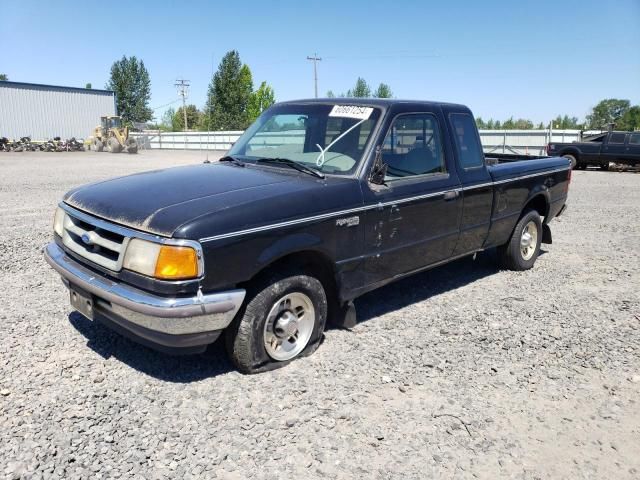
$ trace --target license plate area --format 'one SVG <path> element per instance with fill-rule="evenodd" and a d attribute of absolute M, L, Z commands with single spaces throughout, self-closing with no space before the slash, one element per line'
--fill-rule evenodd
<path fill-rule="evenodd" d="M 80 313 L 88 319 L 93 320 L 94 318 L 94 304 L 93 299 L 91 295 L 79 289 L 73 285 L 70 285 L 69 288 L 70 298 L 70 302 L 73 308 L 74 308 Z"/>

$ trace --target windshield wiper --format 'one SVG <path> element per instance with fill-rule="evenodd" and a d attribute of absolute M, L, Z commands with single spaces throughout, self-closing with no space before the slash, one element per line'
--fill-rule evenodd
<path fill-rule="evenodd" d="M 244 167 L 245 166 L 245 162 L 234 156 L 228 155 L 219 159 L 219 162 L 230 162 L 234 164 L 235 165 Z"/>
<path fill-rule="evenodd" d="M 269 163 L 285 165 L 295 169 L 302 172 L 324 179 L 325 175 L 318 171 L 299 162 L 290 159 L 277 157 L 271 158 L 266 157 L 264 158 L 260 158 L 255 161 L 258 163 Z"/>

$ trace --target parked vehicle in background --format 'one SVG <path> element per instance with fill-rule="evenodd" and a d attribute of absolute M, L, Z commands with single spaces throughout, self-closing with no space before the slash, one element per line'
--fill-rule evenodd
<path fill-rule="evenodd" d="M 579 142 L 565 143 L 552 142 L 547 145 L 547 154 L 551 156 L 561 156 L 570 160 L 573 169 L 585 169 L 590 165 L 598 166 L 604 170 L 608 170 L 610 162 L 636 166 L 640 161 L 640 131 L 632 132 L 611 131 L 587 137 L 584 141 Z"/>
<path fill-rule="evenodd" d="M 492 164 L 485 158 L 473 115 L 466 106 L 445 103 L 341 98 L 279 103 L 270 108 L 248 129 L 219 163 L 188 166 L 137 174 L 74 189 L 65 195 L 54 216 L 54 241 L 45 248 L 45 259 L 62 276 L 77 311 L 155 348 L 200 353 L 224 331 L 227 348 L 237 368 L 249 373 L 280 366 L 315 350 L 320 343 L 327 320 L 350 327 L 356 322 L 352 299 L 408 275 L 496 246 L 501 265 L 516 272 L 534 267 L 542 243 L 552 243 L 549 222 L 566 207 L 571 171 L 567 159 L 492 155 Z"/>
<path fill-rule="evenodd" d="M 138 152 L 138 145 L 134 138 L 129 136 L 129 129 L 127 125 L 123 126 L 121 117 L 117 116 L 103 116 L 101 119 L 101 124 L 95 127 L 92 133 L 85 142 L 85 149 L 100 152 L 105 150 L 111 153 L 127 152 L 132 154 Z"/>

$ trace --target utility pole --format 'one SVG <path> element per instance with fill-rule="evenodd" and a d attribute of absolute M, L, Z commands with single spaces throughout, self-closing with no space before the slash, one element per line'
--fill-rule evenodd
<path fill-rule="evenodd" d="M 314 69 L 314 84 L 315 98 L 318 98 L 318 90 L 317 69 L 317 62 L 322 60 L 321 58 L 317 56 L 317 53 L 314 53 L 313 57 L 309 56 L 307 56 L 307 60 L 309 60 L 313 61 Z"/>
<path fill-rule="evenodd" d="M 187 121 L 186 103 L 186 99 L 188 95 L 188 89 L 190 85 L 189 80 L 181 79 L 177 79 L 175 85 L 178 90 L 178 94 L 182 97 L 183 110 L 184 122 L 184 131 L 186 132 L 188 128 Z"/>

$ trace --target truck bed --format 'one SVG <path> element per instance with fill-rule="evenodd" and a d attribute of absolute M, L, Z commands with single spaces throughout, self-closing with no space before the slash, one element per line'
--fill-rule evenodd
<path fill-rule="evenodd" d="M 509 155 L 499 155 L 495 163 L 489 163 L 488 170 L 494 182 L 527 175 L 531 175 L 569 168 L 570 162 L 566 158 L 560 157 L 527 156 Z M 486 158 L 495 158 L 495 156 Z"/>

